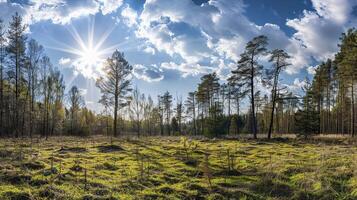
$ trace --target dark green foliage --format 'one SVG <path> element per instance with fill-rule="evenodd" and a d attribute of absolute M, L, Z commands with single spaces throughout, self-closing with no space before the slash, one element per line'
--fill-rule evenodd
<path fill-rule="evenodd" d="M 306 138 L 309 136 L 316 134 L 319 132 L 319 113 L 316 108 L 316 104 L 313 98 L 313 93 L 311 89 L 311 86 L 307 86 L 306 89 L 306 95 L 303 99 L 301 107 L 297 112 L 295 116 L 296 126 L 296 130 L 298 134 L 299 135 L 303 136 Z"/>

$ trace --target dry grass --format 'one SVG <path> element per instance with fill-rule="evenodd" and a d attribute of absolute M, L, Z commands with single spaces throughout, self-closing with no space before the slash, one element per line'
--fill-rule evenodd
<path fill-rule="evenodd" d="M 243 139 L 239 140 L 182 139 L 178 137 L 167 137 L 163 138 L 153 137 L 140 139 L 124 138 L 114 140 L 113 144 L 106 138 L 101 137 L 83 138 L 63 137 L 65 138 L 52 138 L 47 141 L 39 140 L 31 144 L 29 140 L 0 140 L 0 199 L 165 199 L 357 199 L 357 149 L 353 141 L 341 138 L 314 139 L 310 141 L 302 141 L 294 139 L 275 140 L 271 141 Z"/>

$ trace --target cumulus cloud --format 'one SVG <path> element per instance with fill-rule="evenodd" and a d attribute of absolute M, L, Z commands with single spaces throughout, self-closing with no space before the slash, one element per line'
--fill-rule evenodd
<path fill-rule="evenodd" d="M 181 72 L 183 77 L 187 77 L 187 76 L 191 75 L 195 76 L 196 75 L 204 74 L 213 72 L 213 68 L 208 66 L 203 66 L 197 63 L 195 64 L 191 64 L 183 63 L 179 64 L 172 62 L 165 62 L 161 63 L 161 68 L 172 70 L 176 70 L 180 72 Z"/>
<path fill-rule="evenodd" d="M 98 1 L 100 4 L 100 9 L 103 15 L 109 14 L 116 11 L 123 3 L 123 0 L 98 0 Z"/>
<path fill-rule="evenodd" d="M 293 56 L 293 65 L 286 70 L 291 74 L 298 72 L 301 68 L 308 67 L 312 60 L 322 61 L 328 58 L 332 58 L 338 49 L 339 35 L 348 29 L 357 25 L 356 17 L 352 15 L 352 11 L 353 7 L 357 6 L 357 2 L 354 0 L 343 0 L 339 1 L 331 0 L 311 0 L 315 11 L 304 11 L 302 16 L 299 18 L 287 20 L 287 25 L 296 30 L 296 32 L 290 40 L 290 44 L 288 50 Z"/>
<path fill-rule="evenodd" d="M 313 10 L 305 11 L 297 18 L 287 20 L 286 25 L 295 30 L 293 36 L 287 36 L 278 25 L 269 23 L 258 25 L 248 19 L 245 12 L 246 6 L 243 0 L 211 0 L 200 5 L 195 4 L 192 0 L 146 0 L 142 10 L 136 11 L 126 4 L 114 18 L 125 24 L 135 32 L 136 39 L 143 41 L 145 47 L 138 47 L 138 50 L 153 55 L 163 52 L 170 58 L 159 63 L 154 67 L 150 67 L 139 65 L 136 70 L 137 77 L 149 80 L 161 80 L 162 76 L 152 79 L 148 73 L 161 74 L 160 70 L 175 70 L 180 72 L 183 77 L 216 71 L 220 77 L 225 78 L 244 50 L 245 44 L 255 36 L 263 34 L 269 36 L 269 49 L 280 48 L 285 49 L 292 57 L 290 61 L 293 64 L 286 69 L 287 74 L 295 74 L 305 68 L 311 75 L 313 71 L 312 64 L 317 61 L 322 61 L 333 56 L 338 49 L 338 39 L 341 33 L 352 27 L 357 25 L 357 17 L 352 14 L 354 8 L 357 4 L 356 0 L 312 0 Z M 45 20 L 58 24 L 67 24 L 72 20 L 82 16 L 93 15 L 100 12 L 104 15 L 116 12 L 123 4 L 123 0 L 89 0 L 81 1 L 59 0 L 29 0 L 28 4 L 16 7 L 25 11 L 25 18 L 30 24 Z M 72 62 L 78 71 L 86 71 L 95 69 L 80 68 L 79 63 Z M 2 3 L 0 9 L 6 13 L 13 12 L 2 8 L 10 3 Z"/>
<path fill-rule="evenodd" d="M 149 46 L 148 46 L 144 48 L 143 51 L 149 54 L 155 55 L 156 52 L 154 48 Z"/>
<path fill-rule="evenodd" d="M 159 68 L 155 65 L 145 66 L 140 64 L 136 64 L 133 68 L 133 75 L 138 79 L 143 80 L 149 82 L 156 82 L 161 81 L 164 77 L 162 69 Z"/>
<path fill-rule="evenodd" d="M 316 70 L 318 66 L 310 66 L 306 68 L 308 69 L 307 70 L 308 74 L 313 75 L 317 74 L 316 73 Z"/>
<path fill-rule="evenodd" d="M 260 34 L 265 34 L 273 39 L 275 47 L 286 47 L 289 41 L 288 37 L 285 34 L 277 25 L 269 24 L 258 26 L 248 20 L 244 13 L 245 6 L 242 0 L 230 0 L 224 1 L 212 0 L 199 6 L 195 4 L 190 0 L 177 0 L 173 1 L 157 0 L 148 0 L 145 4 L 142 12 L 138 17 L 137 31 L 136 32 L 137 37 L 145 39 L 153 45 L 160 51 L 169 54 L 176 62 L 165 62 L 161 66 L 165 68 L 179 70 L 183 76 L 200 74 L 202 71 L 206 72 L 208 68 L 217 68 L 221 71 L 225 71 L 215 63 L 214 58 L 219 57 L 230 62 L 236 62 L 243 51 L 247 41 Z M 178 57 L 181 61 L 177 62 Z M 210 62 L 210 66 L 206 65 Z"/>
<path fill-rule="evenodd" d="M 138 16 L 136 11 L 131 8 L 128 5 L 122 10 L 121 15 L 124 19 L 124 22 L 130 27 L 136 25 L 137 25 L 137 20 Z"/>
<path fill-rule="evenodd" d="M 101 11 L 103 15 L 109 14 L 115 11 L 123 4 L 123 0 L 87 0 L 81 1 L 59 0 L 30 0 L 26 3 L 20 4 L 15 3 L 7 4 L 7 8 L 10 9 L 17 5 L 22 7 L 23 9 L 20 13 L 24 13 L 24 21 L 28 24 L 33 24 L 42 21 L 50 21 L 56 24 L 67 24 L 71 22 L 71 20 L 84 16 L 93 15 Z"/>
<path fill-rule="evenodd" d="M 136 17 L 136 36 L 147 40 L 159 51 L 164 52 L 171 56 L 175 62 L 162 63 L 161 67 L 180 70 L 185 77 L 190 73 L 194 75 L 201 71 L 196 68 L 202 67 L 201 63 L 211 63 L 210 67 L 215 67 L 218 71 L 222 71 L 223 67 L 214 61 L 215 56 L 224 59 L 226 63 L 235 62 L 239 59 L 239 55 L 243 52 L 246 42 L 258 35 L 263 34 L 269 37 L 269 49 L 279 48 L 284 49 L 293 57 L 289 61 L 293 64 L 286 69 L 287 74 L 295 74 L 310 66 L 312 62 L 322 61 L 333 56 L 338 49 L 338 39 L 341 33 L 350 27 L 356 26 L 356 19 L 351 14 L 353 6 L 357 5 L 355 0 L 343 0 L 339 1 L 329 0 L 312 0 L 314 11 L 304 11 L 299 18 L 287 20 L 287 25 L 296 31 L 291 38 L 275 24 L 267 23 L 261 26 L 255 24 L 248 19 L 244 13 L 246 6 L 242 0 L 229 0 L 225 1 L 211 0 L 199 6 L 194 4 L 192 0 L 175 0 L 171 1 L 161 0 L 147 0 L 144 5 L 144 10 Z"/>
<path fill-rule="evenodd" d="M 299 78 L 295 78 L 292 84 L 288 85 L 286 84 L 283 86 L 287 87 L 288 91 L 292 92 L 296 94 L 300 94 L 303 90 L 306 85 L 307 85 L 307 81 L 306 79 L 300 80 Z"/>
<path fill-rule="evenodd" d="M 103 60 L 98 60 L 97 63 L 90 65 L 85 61 L 81 59 L 77 59 L 73 61 L 70 64 L 74 71 L 74 75 L 76 76 L 80 74 L 84 77 L 88 79 L 96 80 L 98 78 L 104 75 L 103 68 Z"/>
<path fill-rule="evenodd" d="M 66 65 L 70 63 L 71 61 L 71 59 L 69 58 L 63 58 L 63 57 L 59 59 L 58 63 L 61 65 Z"/>

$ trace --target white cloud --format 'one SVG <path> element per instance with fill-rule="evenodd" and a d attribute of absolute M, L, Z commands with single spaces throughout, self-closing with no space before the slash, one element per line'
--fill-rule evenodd
<path fill-rule="evenodd" d="M 98 62 L 96 64 L 90 65 L 84 61 L 80 59 L 76 59 L 71 63 L 71 67 L 72 67 L 74 71 L 74 75 L 76 76 L 79 74 L 83 75 L 85 78 L 90 79 L 96 80 L 97 78 L 102 76 L 104 75 L 103 68 L 103 60 L 98 60 Z"/>
<path fill-rule="evenodd" d="M 277 25 L 271 24 L 267 24 L 263 26 L 258 26 L 248 20 L 244 13 L 245 6 L 242 0 L 232 0 L 222 1 L 212 0 L 207 3 L 200 6 L 195 5 L 191 0 L 176 0 L 172 1 L 158 0 L 149 0 L 145 3 L 143 12 L 139 16 L 138 24 L 136 33 L 137 37 L 146 39 L 160 51 L 169 54 L 176 62 L 168 62 L 162 66 L 167 68 L 180 70 L 186 77 L 190 72 L 193 76 L 207 70 L 206 69 L 200 70 L 198 68 L 209 64 L 213 64 L 213 57 L 220 57 L 231 62 L 236 62 L 243 51 L 247 41 L 260 34 L 265 34 L 271 37 L 276 47 L 286 47 L 289 42 L 288 38 L 285 34 Z M 177 55 L 182 61 L 177 63 Z M 184 34 L 180 29 L 187 30 Z M 219 66 L 210 66 L 210 68 Z"/>
<path fill-rule="evenodd" d="M 161 63 L 161 68 L 172 70 L 176 70 L 180 72 L 181 72 L 183 77 L 186 77 L 190 75 L 194 75 L 192 76 L 203 74 L 210 73 L 213 71 L 213 67 L 203 66 L 199 64 L 191 64 L 185 63 L 177 64 L 173 62 L 163 62 L 165 63 Z"/>
<path fill-rule="evenodd" d="M 98 12 L 100 4 L 98 2 L 89 0 L 85 4 L 81 4 L 81 3 L 77 1 L 73 2 L 68 2 L 64 0 L 30 0 L 29 5 L 26 10 L 26 14 L 24 17 L 25 22 L 28 24 L 32 24 L 40 21 L 44 21 L 49 20 L 56 24 L 65 24 L 69 23 L 72 19 L 77 18 L 83 16 L 92 15 Z"/>
<path fill-rule="evenodd" d="M 295 93 L 295 94 L 299 94 L 306 86 L 307 85 L 307 81 L 306 79 L 302 80 L 298 79 L 300 78 L 295 78 L 293 82 L 293 84 L 288 86 L 290 92 L 291 91 Z"/>
<path fill-rule="evenodd" d="M 290 38 L 277 25 L 268 23 L 260 26 L 252 22 L 246 17 L 245 10 L 246 6 L 242 0 L 211 0 L 199 6 L 194 4 L 192 0 L 146 0 L 142 12 L 138 12 L 126 5 L 115 18 L 135 31 L 136 39 L 143 40 L 145 47 L 137 48 L 149 54 L 155 55 L 159 52 L 163 52 L 171 57 L 161 63 L 157 68 L 176 70 L 181 72 L 183 76 L 194 75 L 215 71 L 222 77 L 225 77 L 232 63 L 236 62 L 244 49 L 245 43 L 257 35 L 264 34 L 269 37 L 269 48 L 280 48 L 285 49 L 292 56 L 291 61 L 292 65 L 287 68 L 286 72 L 290 74 L 298 73 L 301 69 L 305 69 L 312 73 L 311 63 L 331 58 L 338 49 L 339 35 L 350 27 L 357 26 L 357 18 L 351 14 L 353 7 L 357 5 L 357 0 L 311 0 L 314 11 L 304 11 L 299 18 L 287 20 L 286 24 L 297 32 Z M 58 0 L 29 0 L 31 4 L 23 6 L 26 11 L 25 20 L 32 23 L 44 20 L 48 20 L 58 24 L 68 24 L 72 19 L 101 12 L 105 15 L 115 12 L 123 4 L 123 0 L 92 0 L 80 1 Z M 79 67 L 80 63 L 73 63 L 79 71 L 91 71 L 95 73 L 95 69 Z M 10 11 L 2 8 L 4 4 L 0 4 L 0 9 L 6 13 Z"/>
<path fill-rule="evenodd" d="M 307 69 L 308 74 L 313 75 L 317 74 L 316 73 L 316 70 L 318 66 L 309 66 Z"/>
<path fill-rule="evenodd" d="M 352 11 L 353 7 L 353 2 L 356 3 L 356 1 L 354 0 L 312 0 L 313 7 L 314 7 L 317 12 L 317 14 L 324 17 L 325 19 L 330 20 L 336 23 L 340 24 L 344 24 L 348 20 L 349 16 Z"/>
<path fill-rule="evenodd" d="M 149 54 L 155 55 L 156 52 L 154 48 L 149 46 L 148 46 L 144 48 L 143 51 Z"/>
<path fill-rule="evenodd" d="M 169 54 L 178 65 L 182 65 L 189 64 L 196 67 L 176 67 L 170 64 L 170 68 L 175 68 L 187 75 L 191 69 L 191 74 L 197 74 L 197 67 L 202 63 L 209 63 L 213 64 L 213 57 L 219 57 L 230 62 L 236 62 L 239 58 L 247 41 L 258 35 L 263 34 L 268 36 L 269 40 L 269 49 L 278 48 L 285 49 L 292 57 L 290 61 L 293 64 L 286 69 L 287 74 L 295 74 L 304 68 L 308 68 L 312 62 L 318 61 L 322 61 L 333 56 L 338 49 L 338 39 L 341 33 L 357 24 L 355 17 L 350 16 L 353 6 L 357 4 L 356 0 L 343 0 L 339 1 L 331 0 L 311 0 L 315 11 L 304 11 L 301 17 L 295 19 L 287 20 L 287 25 L 296 30 L 296 32 L 290 39 L 278 25 L 267 23 L 262 26 L 256 25 L 247 18 L 244 12 L 246 7 L 242 0 L 230 0 L 224 1 L 212 0 L 200 6 L 195 5 L 191 0 L 174 0 L 170 1 L 162 0 L 147 0 L 144 6 L 142 13 L 138 16 L 136 33 L 137 37 L 146 39 L 160 51 Z M 182 24 L 186 25 L 186 32 L 182 33 L 175 26 L 182 26 Z M 181 63 L 177 61 L 177 55 L 182 59 Z M 200 32 L 200 34 L 195 33 L 194 31 Z"/>
<path fill-rule="evenodd" d="M 138 16 L 136 11 L 132 9 L 127 5 L 123 10 L 122 9 L 121 16 L 125 19 L 124 22 L 130 27 L 136 25 L 137 25 L 137 20 Z"/>
<path fill-rule="evenodd" d="M 101 11 L 103 15 L 109 14 L 115 11 L 123 4 L 123 0 L 89 0 L 81 1 L 59 0 L 29 0 L 29 4 L 24 4 L 21 6 L 25 9 L 24 14 L 24 21 L 28 24 L 33 24 L 42 21 L 50 21 L 56 24 L 66 24 L 70 23 L 73 19 L 85 16 L 93 15 Z"/>
<path fill-rule="evenodd" d="M 133 66 L 133 75 L 138 79 L 140 79 L 149 82 L 156 82 L 161 81 L 164 77 L 162 70 L 155 65 L 147 66 L 146 66 L 138 64 Z"/>
<path fill-rule="evenodd" d="M 63 57 L 59 59 L 58 63 L 61 65 L 66 65 L 70 63 L 71 61 L 71 59 L 69 58 L 63 58 Z"/>
<path fill-rule="evenodd" d="M 102 12 L 103 15 L 106 15 L 111 13 L 115 11 L 123 4 L 123 0 L 98 0 L 99 3 L 101 3 L 100 8 Z"/>
<path fill-rule="evenodd" d="M 339 36 L 348 29 L 357 25 L 356 17 L 351 14 L 353 6 L 357 6 L 357 1 L 353 0 L 343 0 L 339 1 L 331 0 L 312 0 L 312 3 L 316 11 L 304 11 L 302 17 L 294 19 L 287 20 L 287 25 L 296 30 L 296 32 L 290 40 L 290 44 L 287 48 L 288 52 L 293 56 L 292 61 L 293 65 L 287 68 L 287 72 L 291 74 L 299 72 L 303 68 L 308 68 L 313 60 L 319 61 L 323 61 L 334 56 L 338 49 Z"/>

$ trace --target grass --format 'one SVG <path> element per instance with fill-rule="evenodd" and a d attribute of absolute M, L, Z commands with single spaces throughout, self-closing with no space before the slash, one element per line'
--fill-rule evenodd
<path fill-rule="evenodd" d="M 326 140 L 303 141 L 294 139 L 266 141 L 262 140 L 189 140 L 176 137 L 133 139 L 116 139 L 111 145 L 108 139 L 100 137 L 86 138 L 76 138 L 67 137 L 36 141 L 32 143 L 28 140 L 1 139 L 0 144 L 0 199 L 18 200 L 37 199 L 79 199 L 88 200 L 135 199 L 357 199 L 357 146 L 344 139 L 336 140 L 332 139 Z"/>

